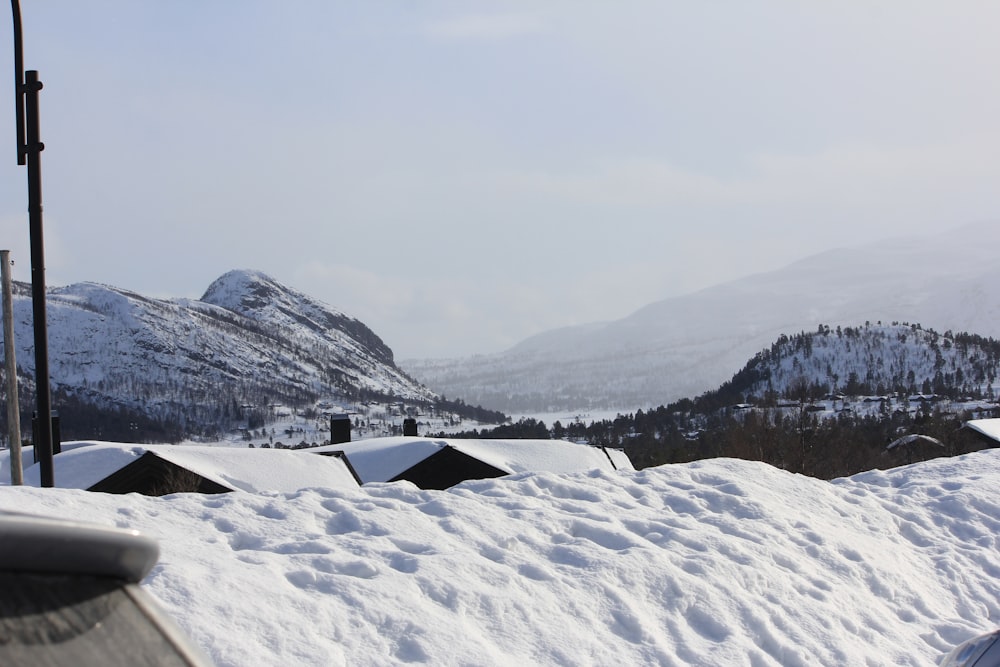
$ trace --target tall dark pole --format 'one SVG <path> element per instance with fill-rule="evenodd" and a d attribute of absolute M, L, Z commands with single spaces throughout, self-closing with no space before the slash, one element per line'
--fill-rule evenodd
<path fill-rule="evenodd" d="M 15 76 L 15 93 L 17 117 L 18 165 L 27 164 L 29 228 L 30 232 L 33 318 L 36 386 L 36 428 L 33 437 L 36 456 L 40 466 L 41 486 L 54 487 L 53 449 L 45 284 L 40 155 L 44 147 L 40 139 L 38 92 L 43 88 L 36 70 L 23 71 L 23 54 L 19 0 L 11 0 L 14 26 Z"/>

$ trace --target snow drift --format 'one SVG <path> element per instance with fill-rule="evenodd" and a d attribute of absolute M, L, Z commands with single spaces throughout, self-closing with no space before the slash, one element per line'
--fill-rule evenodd
<path fill-rule="evenodd" d="M 761 463 L 722 459 L 636 471 L 526 474 L 462 484 L 447 491 L 421 491 L 406 483 L 377 484 L 355 489 L 313 488 L 290 493 L 179 494 L 157 498 L 20 487 L 2 489 L 0 509 L 50 515 L 138 529 L 160 540 L 163 558 L 143 584 L 219 665 L 343 665 L 420 663 L 438 665 L 818 665 L 930 664 L 956 643 L 1000 624 L 1000 449 L 825 482 L 788 473 Z"/>

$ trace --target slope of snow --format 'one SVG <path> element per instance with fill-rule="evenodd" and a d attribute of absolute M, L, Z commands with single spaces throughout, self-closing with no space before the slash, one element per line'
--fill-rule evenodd
<path fill-rule="evenodd" d="M 956 643 L 1000 624 L 1000 449 L 827 482 L 790 474 L 760 463 L 722 459 L 622 473 L 528 474 L 462 484 L 448 491 L 421 491 L 406 483 L 377 484 L 356 489 L 313 488 L 292 493 L 181 494 L 156 498 L 22 487 L 2 489 L 0 508 L 138 529 L 160 540 L 163 557 L 143 584 L 218 665 L 373 665 L 412 663 L 434 665 L 741 665 L 766 666 L 931 664 Z"/>
<path fill-rule="evenodd" d="M 441 450 L 447 443 L 443 440 L 437 439 L 433 440 L 421 438 L 390 437 L 366 440 L 314 448 L 310 453 L 318 453 L 330 451 L 339 451 L 345 453 L 362 482 L 375 481 L 387 481 L 396 477 L 406 470 Z"/>
<path fill-rule="evenodd" d="M 400 362 L 406 370 L 433 389 L 509 413 L 563 409 L 644 408 L 702 394 L 729 379 L 752 356 L 782 335 L 815 330 L 819 324 L 857 326 L 870 322 L 908 321 L 941 331 L 960 331 L 1000 338 L 1000 292 L 993 288 L 1000 280 L 995 258 L 1000 242 L 1000 223 L 985 223 L 925 238 L 895 239 L 828 251 L 780 269 L 650 304 L 630 316 L 614 322 L 558 329 L 535 336 L 502 353 L 455 360 L 408 360 Z"/>

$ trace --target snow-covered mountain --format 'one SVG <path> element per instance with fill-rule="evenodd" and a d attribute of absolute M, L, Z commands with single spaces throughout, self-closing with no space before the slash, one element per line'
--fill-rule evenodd
<path fill-rule="evenodd" d="M 314 405 L 318 399 L 349 399 L 390 397 L 420 402 L 433 401 L 437 396 L 407 376 L 394 363 L 392 351 L 364 324 L 259 272 L 239 270 L 227 273 L 211 284 L 201 299 L 153 299 L 118 288 L 88 282 L 50 289 L 47 300 L 52 391 L 63 405 L 80 403 L 126 411 L 152 419 L 182 424 L 190 433 L 247 418 L 247 413 L 277 404 L 302 407 Z M 15 284 L 14 305 L 16 352 L 22 386 L 22 402 L 33 387 L 34 365 L 30 285 Z"/>
<path fill-rule="evenodd" d="M 621 320 L 553 330 L 535 336 L 502 353 L 450 360 L 417 360 L 400 362 L 403 367 L 433 389 L 507 412 L 612 408 L 633 408 L 658 405 L 713 389 L 732 376 L 753 355 L 783 335 L 815 330 L 819 324 L 857 326 L 867 322 L 914 321 L 939 331 L 954 330 L 1000 338 L 1000 266 L 996 261 L 1000 240 L 1000 223 L 981 223 L 934 236 L 886 240 L 828 251 L 805 259 L 777 271 L 755 275 L 690 294 L 653 303 Z M 835 236 L 836 230 L 824 229 L 818 232 Z"/>

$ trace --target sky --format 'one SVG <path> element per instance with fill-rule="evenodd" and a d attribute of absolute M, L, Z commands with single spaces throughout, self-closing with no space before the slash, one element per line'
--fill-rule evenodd
<path fill-rule="evenodd" d="M 422 491 L 406 481 L 349 488 L 338 484 L 210 495 L 182 493 L 159 497 L 105 494 L 65 488 L 1 487 L 0 509 L 139 531 L 158 541 L 162 555 L 141 585 L 218 667 L 257 665 L 621 665 L 790 667 L 812 665 L 931 665 L 960 642 L 997 628 L 1000 615 L 1000 522 L 1000 449 L 989 450 L 825 482 L 755 462 L 719 459 L 633 471 L 535 472 L 465 483 L 446 491 Z M 240 449 L 248 456 L 316 457 L 309 452 Z M 25 470 L 25 479 L 38 484 L 37 465 Z M 280 463 L 266 467 L 280 477 Z"/>
<path fill-rule="evenodd" d="M 876 239 L 925 235 L 1000 218 L 1000 88 L 995 83 L 1000 5 L 975 0 L 956 6 L 922 0 L 868 3 L 588 1 L 266 2 L 54 2 L 24 4 L 25 66 L 40 71 L 46 275 L 49 286 L 91 280 L 159 297 L 200 297 L 212 281 L 230 269 L 257 269 L 367 323 L 404 359 L 499 352 L 535 333 L 562 326 L 618 319 L 654 301 L 785 265 L 817 252 Z M 30 280 L 25 171 L 15 163 L 12 90 L 0 99 L 0 185 L 0 245 L 13 251 L 15 280 Z M 0 53 L 11 53 L 9 29 L 0 33 Z"/>

